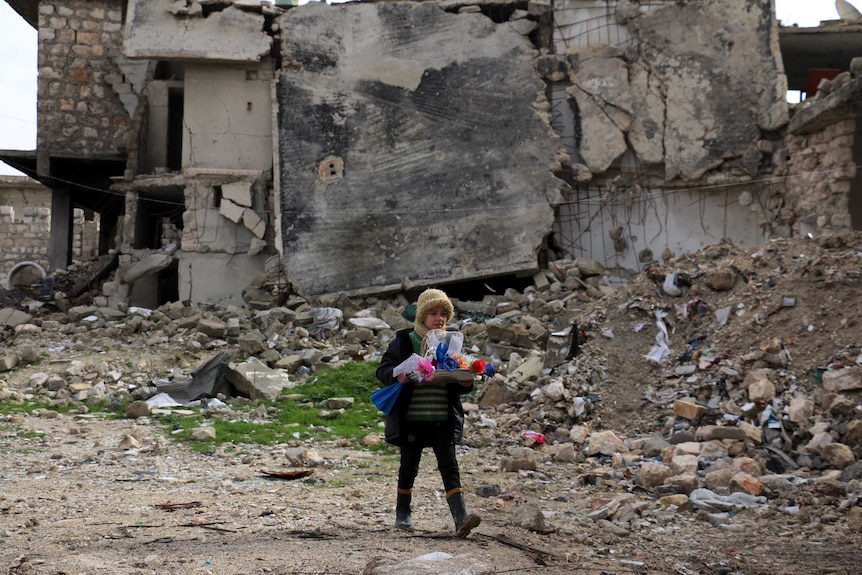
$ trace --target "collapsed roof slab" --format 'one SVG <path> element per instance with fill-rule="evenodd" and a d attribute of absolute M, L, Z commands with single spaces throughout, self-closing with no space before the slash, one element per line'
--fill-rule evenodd
<path fill-rule="evenodd" d="M 169 0 L 129 0 L 125 31 L 124 54 L 130 58 L 149 58 L 167 60 L 203 60 L 213 62 L 257 62 L 265 55 L 270 53 L 272 38 L 264 31 L 265 19 L 263 14 L 240 9 L 232 5 L 206 14 L 177 9 L 177 4 L 184 4 Z"/>
<path fill-rule="evenodd" d="M 789 132 L 797 135 L 817 132 L 831 125 L 846 119 L 855 119 L 862 111 L 862 77 L 857 77 L 845 83 L 839 88 L 825 96 L 818 94 L 817 98 L 805 100 L 795 111 L 788 127 Z"/>
<path fill-rule="evenodd" d="M 283 33 L 283 71 L 277 87 L 279 167 L 278 191 L 281 245 L 290 280 L 307 295 L 375 289 L 386 291 L 407 281 L 416 287 L 537 269 L 537 249 L 551 228 L 562 182 L 553 176 L 560 142 L 548 127 L 543 83 L 532 68 L 537 52 L 528 40 L 507 23 L 497 24 L 479 13 L 452 14 L 433 3 L 338 4 L 313 3 L 290 10 L 279 22 Z"/>

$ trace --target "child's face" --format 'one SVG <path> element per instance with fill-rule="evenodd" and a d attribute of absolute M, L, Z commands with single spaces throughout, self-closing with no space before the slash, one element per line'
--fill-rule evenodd
<path fill-rule="evenodd" d="M 423 321 L 423 325 L 429 330 L 438 329 L 445 329 L 446 323 L 448 319 L 447 311 L 441 307 L 431 309 L 427 312 Z"/>

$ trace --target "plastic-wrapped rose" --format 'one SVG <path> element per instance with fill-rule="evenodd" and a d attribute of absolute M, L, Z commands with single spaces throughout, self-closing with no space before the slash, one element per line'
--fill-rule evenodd
<path fill-rule="evenodd" d="M 432 381 L 434 372 L 435 371 L 430 358 L 423 358 L 418 361 L 417 369 L 418 373 L 418 377 L 420 382 L 425 381 Z"/>
<path fill-rule="evenodd" d="M 453 371 L 458 369 L 459 367 L 457 360 L 453 358 L 445 355 L 442 359 L 438 359 L 437 368 L 449 371 Z"/>
<path fill-rule="evenodd" d="M 441 370 L 453 371 L 459 368 L 458 360 L 448 355 L 449 347 L 447 344 L 439 343 L 435 351 L 436 365 L 436 369 Z"/>
<path fill-rule="evenodd" d="M 440 367 L 443 361 L 447 356 L 448 352 L 448 345 L 441 343 L 435 348 L 435 365 Z"/>
<path fill-rule="evenodd" d="M 481 375 L 484 373 L 486 365 L 484 361 L 480 359 L 476 359 L 471 363 L 470 368 L 474 373 Z"/>

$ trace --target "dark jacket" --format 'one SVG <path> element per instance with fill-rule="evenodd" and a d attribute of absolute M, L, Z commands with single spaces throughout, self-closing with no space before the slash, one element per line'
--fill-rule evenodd
<path fill-rule="evenodd" d="M 386 418 L 385 427 L 385 439 L 388 443 L 398 446 L 403 442 L 401 431 L 402 425 L 416 385 L 412 380 L 405 384 L 401 384 L 392 376 L 393 369 L 407 359 L 415 351 L 409 334 L 414 330 L 408 328 L 397 331 L 395 339 L 391 342 L 383 356 L 379 367 L 376 372 L 377 379 L 384 385 L 402 385 L 402 389 L 394 406 Z M 464 414 L 460 396 L 472 391 L 473 385 L 466 386 L 456 383 L 450 383 L 448 391 L 448 407 L 450 421 L 453 429 L 453 443 L 460 444 L 463 436 Z"/>

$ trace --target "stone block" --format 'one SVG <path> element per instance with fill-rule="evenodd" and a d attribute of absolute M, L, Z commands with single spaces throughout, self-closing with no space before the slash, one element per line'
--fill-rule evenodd
<path fill-rule="evenodd" d="M 697 456 L 686 454 L 677 454 L 671 459 L 670 464 L 672 470 L 676 475 L 689 473 L 693 474 L 697 472 L 698 460 Z"/>
<path fill-rule="evenodd" d="M 528 471 L 533 471 L 537 470 L 537 461 L 533 458 L 522 458 L 506 457 L 501 460 L 500 465 L 500 469 L 507 472 Z"/>
<path fill-rule="evenodd" d="M 862 389 L 862 367 L 855 366 L 831 370 L 829 370 L 823 373 L 822 379 L 824 388 L 828 391 L 836 392 L 856 390 Z"/>
<path fill-rule="evenodd" d="M 13 369 L 18 365 L 19 361 L 18 356 L 13 353 L 10 353 L 0 357 L 0 372 L 4 372 L 9 371 Z"/>
<path fill-rule="evenodd" d="M 831 465 L 838 469 L 842 469 L 855 463 L 856 459 L 855 455 L 851 449 L 846 445 L 839 443 L 831 443 L 822 447 L 819 455 Z"/>
<path fill-rule="evenodd" d="M 254 358 L 250 358 L 246 363 L 229 363 L 225 378 L 235 386 L 239 391 L 252 399 L 260 399 L 275 400 L 284 389 L 294 387 L 295 383 L 291 382 L 288 373 L 279 369 L 272 369 Z"/>
<path fill-rule="evenodd" d="M 745 440 L 747 437 L 745 430 L 739 427 L 720 426 L 712 425 L 699 428 L 696 433 L 696 438 L 700 441 L 706 441 L 727 439 L 738 440 Z"/>
<path fill-rule="evenodd" d="M 33 317 L 25 312 L 11 308 L 0 309 L 0 325 L 3 325 L 11 327 L 15 327 L 32 321 Z"/>
<path fill-rule="evenodd" d="M 222 338 L 226 330 L 226 326 L 224 322 L 216 319 L 201 319 L 196 322 L 196 330 L 213 338 Z"/>
<path fill-rule="evenodd" d="M 671 468 L 661 463 L 649 461 L 641 465 L 638 476 L 640 485 L 648 489 L 656 487 L 663 484 L 665 480 L 673 475 Z"/>
<path fill-rule="evenodd" d="M 698 419 L 706 413 L 707 409 L 705 406 L 701 406 L 690 402 L 678 399 L 674 401 L 673 409 L 675 414 L 679 417 L 694 421 Z"/>
<path fill-rule="evenodd" d="M 763 488 L 762 482 L 756 477 L 744 472 L 736 472 L 730 479 L 729 486 L 729 490 L 733 493 L 741 492 L 756 496 L 760 494 Z"/>
<path fill-rule="evenodd" d="M 734 272 L 730 270 L 714 270 L 706 273 L 704 279 L 704 283 L 710 288 L 716 291 L 728 291 L 733 288 L 736 276 Z"/>

